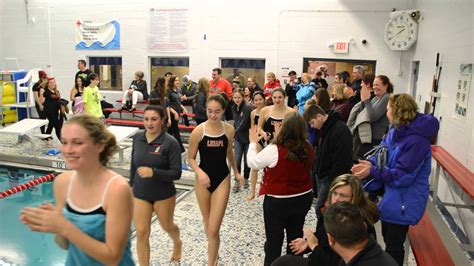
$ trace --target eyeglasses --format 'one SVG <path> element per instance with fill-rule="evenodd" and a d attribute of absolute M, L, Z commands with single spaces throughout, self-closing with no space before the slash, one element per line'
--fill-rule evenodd
<path fill-rule="evenodd" d="M 352 198 L 352 195 L 349 195 L 341 193 L 337 193 L 336 191 L 332 191 L 331 193 L 332 197 L 337 197 L 343 199 L 348 199 Z"/>

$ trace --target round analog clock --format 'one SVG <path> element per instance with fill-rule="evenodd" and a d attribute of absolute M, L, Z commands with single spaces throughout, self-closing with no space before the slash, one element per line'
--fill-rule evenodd
<path fill-rule="evenodd" d="M 415 11 L 411 12 L 402 11 L 392 16 L 387 23 L 385 27 L 385 33 L 384 37 L 385 41 L 391 50 L 398 51 L 403 51 L 408 49 L 415 43 L 417 38 L 418 24 L 415 19 L 419 17 L 419 13 Z"/>

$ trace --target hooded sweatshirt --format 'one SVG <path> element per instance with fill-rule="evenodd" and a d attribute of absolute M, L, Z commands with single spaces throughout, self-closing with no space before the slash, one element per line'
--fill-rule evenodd
<path fill-rule="evenodd" d="M 409 123 L 409 124 L 390 129 L 387 135 L 381 144 L 387 146 L 387 163 L 382 169 L 377 166 L 375 156 L 370 158 L 372 165 L 370 172 L 370 176 L 374 179 L 366 185 L 366 190 L 373 191 L 382 186 L 386 189 L 383 197 L 378 206 L 380 210 L 380 220 L 391 223 L 403 225 L 413 225 L 418 223 L 425 211 L 429 193 L 429 176 L 431 172 L 431 150 L 430 141 L 437 133 L 439 129 L 439 123 L 437 119 L 431 115 L 427 115 L 418 113 L 414 120 Z"/>
<path fill-rule="evenodd" d="M 352 136 L 350 131 L 346 124 L 342 121 L 339 113 L 333 110 L 330 110 L 326 121 L 319 132 L 318 136 L 316 152 L 316 163 L 315 167 L 318 178 L 322 178 L 327 177 L 330 183 L 334 180 L 334 178 L 342 174 L 349 173 L 352 165 Z"/>

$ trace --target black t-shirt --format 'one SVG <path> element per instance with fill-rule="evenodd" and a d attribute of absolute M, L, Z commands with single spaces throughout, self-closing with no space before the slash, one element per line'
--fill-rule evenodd
<path fill-rule="evenodd" d="M 89 86 L 90 82 L 89 80 L 89 76 L 92 72 L 88 69 L 87 69 L 83 71 L 78 71 L 75 76 L 74 83 L 75 85 L 75 82 L 79 76 L 82 79 L 83 83 L 83 87 L 85 87 Z"/>
<path fill-rule="evenodd" d="M 33 93 L 34 92 L 37 92 L 38 94 L 38 98 L 39 96 L 39 95 L 41 87 L 41 80 L 40 80 L 34 84 L 32 88 Z M 40 111 L 38 103 L 37 103 L 35 99 L 35 106 L 37 111 Z"/>
<path fill-rule="evenodd" d="M 316 78 L 311 81 L 314 82 L 316 86 L 316 88 L 323 88 L 327 89 L 328 88 L 328 84 L 326 80 L 322 78 L 320 79 L 319 79 Z"/>

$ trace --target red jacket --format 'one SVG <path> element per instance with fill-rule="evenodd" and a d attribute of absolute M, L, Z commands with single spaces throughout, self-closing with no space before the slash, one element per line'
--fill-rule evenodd
<path fill-rule="evenodd" d="M 259 193 L 261 195 L 267 194 L 278 195 L 289 195 L 301 193 L 312 189 L 312 185 L 310 173 L 311 165 L 305 166 L 304 162 L 297 160 L 289 160 L 285 159 L 289 149 L 277 144 L 278 150 L 278 161 L 275 167 L 271 168 L 266 168 L 265 171 L 262 184 Z M 314 156 L 311 151 L 309 154 L 309 161 L 314 162 Z"/>
<path fill-rule="evenodd" d="M 265 97 L 271 97 L 271 94 L 274 89 L 278 87 L 282 88 L 281 87 L 280 81 L 277 79 L 273 81 L 275 82 L 270 83 L 266 83 L 263 88 L 263 91 L 265 95 Z"/>
<path fill-rule="evenodd" d="M 227 97 L 230 99 L 232 99 L 232 86 L 226 79 L 222 78 L 220 78 L 216 84 L 212 78 L 210 81 L 210 95 L 219 94 L 223 92 L 226 93 Z"/>

